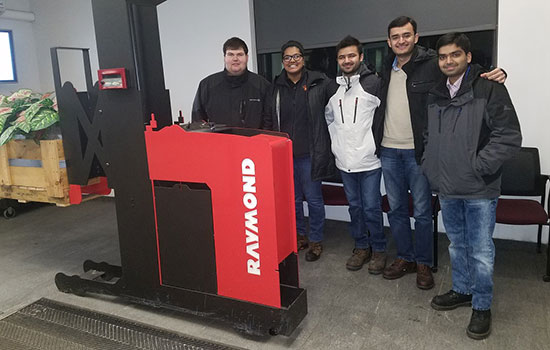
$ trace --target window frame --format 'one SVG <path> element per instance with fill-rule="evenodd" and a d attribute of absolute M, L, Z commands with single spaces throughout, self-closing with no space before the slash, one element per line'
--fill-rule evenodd
<path fill-rule="evenodd" d="M 13 76 L 13 80 L 1 80 L 0 78 L 0 84 L 3 83 L 18 83 L 17 74 L 15 55 L 15 52 L 13 40 L 13 31 L 8 29 L 0 29 L 0 33 L 7 33 L 8 35 L 9 41 L 9 45 L 11 56 L 11 65 Z"/>

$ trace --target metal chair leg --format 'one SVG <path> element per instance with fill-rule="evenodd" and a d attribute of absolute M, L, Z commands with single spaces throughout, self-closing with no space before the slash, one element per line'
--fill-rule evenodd
<path fill-rule="evenodd" d="M 550 282 L 550 227 L 549 229 L 549 239 L 547 247 L 547 260 L 546 273 L 543 277 L 543 281 L 546 282 Z"/>
<path fill-rule="evenodd" d="M 542 225 L 539 225 L 537 239 L 537 253 L 541 253 L 542 249 Z M 550 233 L 549 234 L 550 236 Z"/>
<path fill-rule="evenodd" d="M 434 227 L 433 232 L 433 263 L 432 272 L 437 272 L 438 268 L 438 217 L 437 212 L 433 214 L 433 223 Z"/>

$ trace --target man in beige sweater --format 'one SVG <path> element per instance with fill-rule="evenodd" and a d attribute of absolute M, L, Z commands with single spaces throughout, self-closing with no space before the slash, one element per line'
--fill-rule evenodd
<path fill-rule="evenodd" d="M 383 276 L 387 279 L 397 279 L 408 273 L 417 272 L 416 284 L 419 289 L 431 289 L 435 285 L 431 269 L 433 265 L 432 248 L 433 250 L 431 192 L 428 182 L 419 166 L 423 149 L 423 132 L 427 122 L 426 104 L 428 92 L 443 76 L 438 66 L 437 54 L 434 50 L 425 48 L 416 44 L 419 38 L 416 21 L 409 17 L 402 16 L 393 20 L 388 27 L 388 45 L 393 51 L 388 57 L 382 75 L 384 82 L 381 108 L 385 109 L 381 119 L 375 126 L 375 139 L 381 161 L 384 181 L 391 210 L 388 215 L 391 230 L 397 246 L 397 259 L 383 271 Z M 482 74 L 482 77 L 502 83 L 505 79 L 505 73 L 498 68 L 488 73 Z M 409 191 L 413 199 L 415 226 L 414 241 L 413 239 L 409 214 Z"/>

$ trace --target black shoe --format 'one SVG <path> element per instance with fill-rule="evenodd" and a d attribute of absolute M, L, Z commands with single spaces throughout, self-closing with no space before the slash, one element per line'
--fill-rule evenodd
<path fill-rule="evenodd" d="M 309 244 L 307 236 L 299 235 L 297 235 L 297 250 L 300 251 L 308 248 L 308 244 Z"/>
<path fill-rule="evenodd" d="M 471 317 L 470 322 L 467 328 L 467 335 L 471 338 L 477 340 L 481 340 L 486 338 L 490 335 L 491 329 L 491 310 L 475 310 L 474 308 Z"/>
<path fill-rule="evenodd" d="M 310 262 L 315 261 L 319 259 L 323 249 L 321 242 L 310 242 L 310 247 L 308 251 L 306 252 L 305 259 Z"/>
<path fill-rule="evenodd" d="M 448 310 L 452 310 L 460 306 L 470 306 L 472 299 L 472 295 L 467 295 L 458 293 L 452 290 L 444 294 L 436 296 L 432 299 L 431 304 L 432 308 L 439 311 Z"/>

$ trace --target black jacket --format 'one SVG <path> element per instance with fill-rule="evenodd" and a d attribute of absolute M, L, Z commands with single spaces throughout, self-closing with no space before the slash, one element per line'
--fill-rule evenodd
<path fill-rule="evenodd" d="M 289 80 L 285 74 L 280 74 L 275 80 L 274 85 L 277 89 L 279 95 L 278 116 L 279 131 L 287 133 L 292 140 L 293 152 L 294 157 L 298 157 L 309 156 L 310 149 L 309 136 L 310 133 L 308 111 L 307 95 L 307 71 L 305 71 L 300 80 L 295 84 Z"/>
<path fill-rule="evenodd" d="M 304 74 L 306 74 L 306 88 L 309 134 L 309 153 L 312 161 L 311 176 L 314 181 L 335 179 L 338 175 L 335 165 L 334 157 L 331 151 L 331 144 L 330 137 L 325 119 L 325 106 L 330 98 L 337 88 L 335 81 L 329 78 L 324 74 L 319 72 L 306 70 Z M 281 84 L 286 78 L 286 73 L 284 70 L 280 75 L 276 77 L 272 92 L 271 100 L 272 112 L 269 114 L 273 117 L 265 124 L 266 128 L 279 131 L 280 129 L 280 92 Z"/>
<path fill-rule="evenodd" d="M 425 134 L 426 147 L 422 160 L 422 168 L 429 181 L 433 191 L 447 197 L 472 199 L 479 198 L 495 198 L 499 196 L 502 164 L 520 149 L 522 139 L 519 122 L 512 102 L 504 85 L 481 78 L 482 67 L 476 65 L 471 65 L 464 77 L 460 88 L 455 97 L 451 99 L 446 84 L 446 79 L 442 79 L 430 92 L 428 103 L 428 127 Z"/>
<path fill-rule="evenodd" d="M 428 92 L 443 76 L 438 66 L 437 55 L 435 51 L 416 45 L 410 60 L 401 68 L 407 75 L 406 86 L 414 140 L 415 154 L 417 162 L 419 165 L 423 150 L 424 145 L 423 138 L 424 129 L 427 123 L 426 106 Z M 385 112 L 390 76 L 395 55 L 392 53 L 386 59 L 382 75 L 383 80 L 382 103 L 379 109 L 381 118 L 375 119 L 374 132 L 378 155 L 384 132 L 384 128 Z"/>
<path fill-rule="evenodd" d="M 199 84 L 192 110 L 192 122 L 198 122 L 204 120 L 236 127 L 245 127 L 259 129 L 264 128 L 264 120 L 269 118 L 271 100 L 269 95 L 271 90 L 271 84 L 264 78 L 248 70 L 239 76 L 229 76 L 226 70 L 205 77 Z"/>

